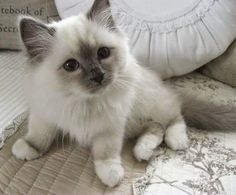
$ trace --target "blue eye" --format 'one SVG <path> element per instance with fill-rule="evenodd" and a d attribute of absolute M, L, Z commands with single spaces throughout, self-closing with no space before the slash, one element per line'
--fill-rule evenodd
<path fill-rule="evenodd" d="M 98 49 L 97 54 L 100 59 L 104 59 L 109 57 L 110 55 L 110 49 L 106 47 L 102 47 Z"/>
<path fill-rule="evenodd" d="M 67 60 L 63 65 L 63 68 L 68 72 L 72 72 L 77 70 L 79 67 L 79 62 L 77 60 L 73 59 L 71 59 Z"/>

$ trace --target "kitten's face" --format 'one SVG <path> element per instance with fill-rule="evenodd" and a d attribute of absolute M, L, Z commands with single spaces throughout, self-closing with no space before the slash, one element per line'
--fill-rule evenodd
<path fill-rule="evenodd" d="M 126 64 L 126 57 L 127 49 L 125 46 L 122 36 L 116 32 L 110 32 L 106 29 L 100 27 L 82 16 L 79 17 L 71 18 L 67 21 L 63 21 L 63 23 L 59 25 L 56 34 L 56 42 L 54 51 L 58 51 L 48 60 L 53 60 L 54 56 L 58 58 L 55 68 L 55 73 L 67 87 L 73 88 L 73 91 L 76 91 L 76 87 L 80 92 L 94 94 L 101 93 L 114 82 Z"/>
<path fill-rule="evenodd" d="M 44 43 L 40 42 L 45 48 L 31 48 L 39 43 L 33 44 L 29 41 L 24 41 L 24 32 L 33 27 L 28 25 L 27 29 L 23 24 L 21 27 L 25 27 L 26 29 L 23 33 L 21 28 L 21 35 L 29 54 L 33 58 L 39 62 L 39 68 L 45 76 L 44 79 L 48 78 L 52 81 L 57 82 L 63 89 L 72 94 L 98 95 L 105 92 L 110 87 L 119 79 L 119 75 L 125 68 L 128 49 L 125 39 L 115 26 L 111 16 L 108 12 L 109 1 L 104 0 L 96 0 L 93 6 L 87 15 L 75 16 L 49 26 L 43 26 L 37 27 L 41 34 L 43 33 L 43 37 L 48 36 L 44 39 Z M 42 52 L 38 55 L 37 50 Z"/>

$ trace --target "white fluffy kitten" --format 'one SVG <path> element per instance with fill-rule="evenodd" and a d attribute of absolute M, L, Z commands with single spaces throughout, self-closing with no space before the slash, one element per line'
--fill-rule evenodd
<path fill-rule="evenodd" d="M 186 132 L 186 125 L 181 114 L 181 104 L 174 93 L 164 86 L 156 74 L 138 65 L 130 53 L 126 38 L 115 25 L 111 15 L 110 8 L 108 0 L 96 0 L 88 13 L 68 18 L 59 22 L 48 25 L 28 17 L 20 19 L 20 26 L 21 37 L 30 60 L 26 85 L 28 102 L 30 111 L 28 130 L 27 134 L 13 145 L 12 152 L 17 158 L 29 160 L 37 158 L 48 150 L 59 129 L 73 137 L 81 144 L 91 147 L 96 173 L 103 183 L 111 187 L 117 185 L 122 180 L 124 173 L 120 156 L 124 136 L 133 137 L 141 134 L 134 148 L 134 155 L 139 160 L 149 160 L 155 148 L 162 143 L 163 139 L 169 147 L 175 150 L 187 148 L 188 138 Z"/>

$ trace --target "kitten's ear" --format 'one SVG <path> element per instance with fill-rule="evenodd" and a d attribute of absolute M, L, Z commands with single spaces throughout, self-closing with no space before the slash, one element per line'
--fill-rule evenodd
<path fill-rule="evenodd" d="M 115 23 L 112 16 L 110 4 L 109 0 L 95 0 L 90 10 L 88 11 L 87 16 L 88 19 L 97 23 L 109 29 L 110 30 L 116 30 Z"/>
<path fill-rule="evenodd" d="M 30 17 L 21 17 L 19 20 L 19 26 L 21 39 L 24 44 L 24 45 L 29 56 L 31 58 L 37 61 L 41 61 L 46 55 L 49 51 L 51 44 L 52 39 L 55 33 L 55 29 L 52 27 L 47 26 L 47 25 L 40 21 L 34 19 Z"/>

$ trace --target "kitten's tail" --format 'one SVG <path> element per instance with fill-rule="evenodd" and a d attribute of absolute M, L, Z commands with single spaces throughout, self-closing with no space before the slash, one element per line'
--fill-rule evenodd
<path fill-rule="evenodd" d="M 195 127 L 200 129 L 213 130 L 230 130 L 228 131 L 236 130 L 236 106 L 220 105 L 216 105 L 213 103 L 206 102 L 199 100 L 195 98 L 183 98 L 185 99 L 182 106 L 182 113 L 187 124 L 189 126 Z"/>

